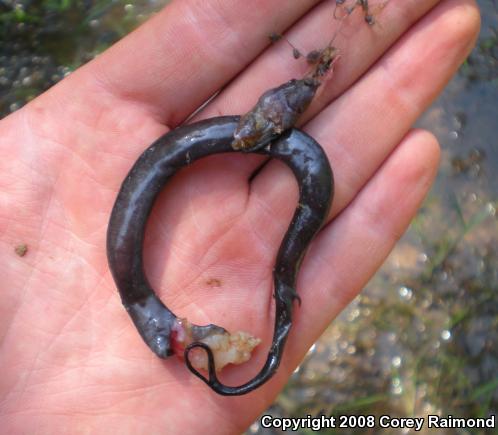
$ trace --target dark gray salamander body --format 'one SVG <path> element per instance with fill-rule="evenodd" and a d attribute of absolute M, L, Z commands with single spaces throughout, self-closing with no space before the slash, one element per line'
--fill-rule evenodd
<path fill-rule="evenodd" d="M 172 337 L 174 326 L 178 319 L 158 298 L 145 276 L 143 265 L 143 242 L 146 223 L 156 198 L 166 183 L 177 171 L 198 159 L 212 154 L 235 152 L 232 143 L 240 116 L 219 117 L 180 127 L 159 138 L 141 155 L 130 171 L 122 185 L 112 211 L 107 236 L 107 252 L 109 264 L 123 303 L 144 341 L 159 357 L 164 358 L 172 354 Z M 218 393 L 224 395 L 239 395 L 248 393 L 264 383 L 274 374 L 280 363 L 284 347 L 292 322 L 293 301 L 298 297 L 295 289 L 297 272 L 307 248 L 327 217 L 333 193 L 333 176 L 328 160 L 321 146 L 312 138 L 300 130 L 290 129 L 261 149 L 248 151 L 275 158 L 285 163 L 293 171 L 299 186 L 299 203 L 280 247 L 274 269 L 274 287 L 276 310 L 273 341 L 265 364 L 258 374 L 248 382 L 239 386 L 227 386 L 219 382 L 215 373 L 213 352 L 206 344 L 196 341 L 185 348 L 185 357 L 188 368 Z M 203 348 L 207 353 L 209 365 L 208 379 L 190 364 L 189 351 L 197 347 Z M 194 339 L 198 340 L 215 330 L 224 330 L 217 325 L 193 326 Z"/>

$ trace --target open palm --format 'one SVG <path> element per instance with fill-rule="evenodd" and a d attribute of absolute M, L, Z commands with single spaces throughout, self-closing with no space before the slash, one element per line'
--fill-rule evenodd
<path fill-rule="evenodd" d="M 220 397 L 187 371 L 181 359 L 157 359 L 140 339 L 121 304 L 104 256 L 108 218 L 119 186 L 134 161 L 149 143 L 187 118 L 218 89 L 225 87 L 195 118 L 244 113 L 264 90 L 305 73 L 304 63 L 293 59 L 284 43 L 265 49 L 268 33 L 290 28 L 289 39 L 304 51 L 324 46 L 339 24 L 332 19 L 333 2 L 312 0 L 281 3 L 277 0 L 215 1 L 178 0 L 118 44 L 0 123 L 0 274 L 1 278 L 0 333 L 0 397 L 1 425 L 6 433 L 154 433 L 241 432 L 269 405 L 303 356 L 331 320 L 360 291 L 404 231 L 428 189 L 436 171 L 439 150 L 435 139 L 428 133 L 409 128 L 445 85 L 472 47 L 480 22 L 473 0 L 390 0 L 373 27 L 366 26 L 357 12 L 345 22 L 336 41 L 342 56 L 331 79 L 326 82 L 306 115 L 305 130 L 325 148 L 334 169 L 336 192 L 329 223 L 319 234 L 304 261 L 297 285 L 303 303 L 295 312 L 295 320 L 280 370 L 270 382 L 245 397 Z M 215 323 L 230 330 L 245 330 L 264 339 L 250 363 L 225 369 L 221 377 L 225 384 L 236 385 L 249 380 L 262 366 L 273 331 L 272 270 L 276 252 L 296 205 L 297 187 L 292 175 L 282 164 L 253 155 L 228 155 L 208 157 L 178 174 L 159 197 L 148 226 L 145 248 L 146 272 L 153 287 L 172 311 L 198 324 Z M 27 243 L 27 256 L 16 256 L 14 246 Z"/>

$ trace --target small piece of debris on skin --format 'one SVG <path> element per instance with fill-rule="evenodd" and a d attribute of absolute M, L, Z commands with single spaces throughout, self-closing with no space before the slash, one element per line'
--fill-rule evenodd
<path fill-rule="evenodd" d="M 20 244 L 15 247 L 15 251 L 17 255 L 21 257 L 25 256 L 28 250 L 28 246 L 25 244 Z"/>
<path fill-rule="evenodd" d="M 211 278 L 206 281 L 206 283 L 207 285 L 213 287 L 221 287 L 221 280 L 215 278 Z"/>

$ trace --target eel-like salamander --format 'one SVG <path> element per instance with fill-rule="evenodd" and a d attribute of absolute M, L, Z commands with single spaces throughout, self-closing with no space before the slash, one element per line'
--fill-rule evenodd
<path fill-rule="evenodd" d="M 133 166 L 122 184 L 111 214 L 107 237 L 107 252 L 109 264 L 123 303 L 144 341 L 158 357 L 165 358 L 175 352 L 179 335 L 185 334 L 184 322 L 165 306 L 152 289 L 144 273 L 142 250 L 146 223 L 156 198 L 167 182 L 178 170 L 203 157 L 215 154 L 240 151 L 260 154 L 278 159 L 286 164 L 293 172 L 299 185 L 299 203 L 279 249 L 273 273 L 276 311 L 273 339 L 265 365 L 253 379 L 240 386 L 227 386 L 219 382 L 215 372 L 215 359 L 210 345 L 200 341 L 211 335 L 227 333 L 224 329 L 213 324 L 202 326 L 189 324 L 188 332 L 192 341 L 184 347 L 184 355 L 188 368 L 218 393 L 224 395 L 240 395 L 250 392 L 264 383 L 274 374 L 280 363 L 285 343 L 291 327 L 293 302 L 298 297 L 295 289 L 298 270 L 306 250 L 326 219 L 333 195 L 333 176 L 327 157 L 320 145 L 309 135 L 293 127 L 298 117 L 308 106 L 320 83 L 317 78 L 293 80 L 263 94 L 254 108 L 243 117 L 233 116 L 218 117 L 179 127 L 162 136 L 146 149 Z M 203 348 L 207 355 L 208 378 L 201 374 L 190 362 L 190 353 L 195 348 Z"/>

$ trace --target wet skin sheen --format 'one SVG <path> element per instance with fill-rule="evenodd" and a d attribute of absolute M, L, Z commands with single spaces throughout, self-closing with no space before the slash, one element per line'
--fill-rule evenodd
<path fill-rule="evenodd" d="M 222 153 L 240 152 L 231 147 L 240 117 L 236 116 L 219 117 L 180 127 L 162 136 L 144 151 L 130 171 L 122 185 L 113 208 L 107 233 L 107 252 L 109 264 L 123 303 L 141 336 L 154 353 L 162 358 L 172 355 L 172 330 L 177 318 L 158 298 L 145 276 L 143 265 L 143 242 L 146 223 L 156 198 L 170 178 L 180 169 L 205 156 Z M 212 351 L 205 343 L 194 342 L 185 349 L 185 357 L 188 368 L 218 393 L 224 395 L 239 395 L 247 393 L 262 385 L 276 372 L 281 360 L 285 344 L 292 322 L 293 301 L 298 297 L 295 289 L 297 273 L 304 255 L 310 243 L 321 227 L 329 211 L 333 193 L 333 177 L 329 162 L 321 146 L 312 138 L 300 130 L 292 129 L 286 131 L 275 140 L 259 148 L 244 151 L 265 155 L 282 161 L 293 171 L 299 186 L 299 203 L 279 249 L 273 273 L 276 311 L 273 339 L 265 365 L 253 379 L 240 386 L 227 386 L 219 382 L 216 376 Z M 207 378 L 195 369 L 189 361 L 189 352 L 196 347 L 201 347 L 207 352 L 209 367 Z M 215 325 L 193 327 L 194 338 L 198 340 L 217 329 L 224 330 Z"/>

